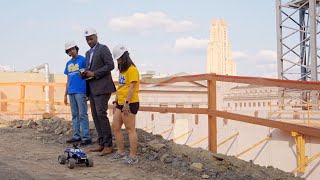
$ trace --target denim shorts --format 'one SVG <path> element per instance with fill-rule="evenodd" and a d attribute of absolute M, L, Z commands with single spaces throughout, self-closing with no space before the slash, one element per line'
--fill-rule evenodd
<path fill-rule="evenodd" d="M 130 112 L 133 114 L 137 114 L 137 113 L 139 109 L 139 102 L 134 102 L 136 103 L 129 103 Z M 123 105 L 121 105 L 117 104 L 116 108 L 122 111 Z"/>

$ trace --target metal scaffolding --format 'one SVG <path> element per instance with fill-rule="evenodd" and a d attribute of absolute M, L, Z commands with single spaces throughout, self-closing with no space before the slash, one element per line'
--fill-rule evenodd
<path fill-rule="evenodd" d="M 318 81 L 319 68 L 318 63 L 318 59 L 319 59 L 317 39 L 320 32 L 317 31 L 319 23 L 319 4 L 320 0 L 276 0 L 276 17 L 277 45 L 278 78 L 280 79 L 306 81 Z M 307 101 L 307 95 L 309 92 L 284 89 L 280 89 L 280 101 L 282 105 L 285 101 L 290 102 L 294 100 L 305 102 Z M 318 103 L 318 92 L 311 92 L 311 100 L 312 98 L 313 103 Z"/>

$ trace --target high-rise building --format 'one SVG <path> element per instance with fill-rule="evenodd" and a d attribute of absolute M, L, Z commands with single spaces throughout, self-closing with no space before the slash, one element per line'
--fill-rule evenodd
<path fill-rule="evenodd" d="M 208 46 L 207 55 L 207 73 L 214 73 L 224 75 L 236 75 L 236 65 L 233 60 L 232 58 L 232 54 L 229 41 L 226 22 L 222 19 L 219 19 L 215 20 L 215 19 L 211 21 L 210 32 L 210 38 Z"/>

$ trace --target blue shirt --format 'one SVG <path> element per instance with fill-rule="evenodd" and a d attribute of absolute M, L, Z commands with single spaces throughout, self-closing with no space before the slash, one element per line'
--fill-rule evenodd
<path fill-rule="evenodd" d="M 86 92 L 86 81 L 80 77 L 79 73 L 79 69 L 86 68 L 86 60 L 83 56 L 79 55 L 76 59 L 72 59 L 67 62 L 66 65 L 64 73 L 65 74 L 67 75 L 69 79 L 68 84 L 68 94 L 74 94 L 78 93 L 81 94 L 85 94 Z"/>
<path fill-rule="evenodd" d="M 89 68 L 90 68 L 92 61 L 91 63 L 92 59 L 93 56 L 94 52 L 94 51 L 98 43 L 94 46 L 94 47 L 90 49 L 90 53 L 89 64 Z"/>

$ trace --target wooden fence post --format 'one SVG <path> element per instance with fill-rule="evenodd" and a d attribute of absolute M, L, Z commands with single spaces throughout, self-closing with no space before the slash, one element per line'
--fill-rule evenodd
<path fill-rule="evenodd" d="M 24 117 L 24 113 L 25 105 L 24 107 L 25 103 L 25 85 L 20 85 L 20 111 L 19 115 L 22 120 Z"/>
<path fill-rule="evenodd" d="M 217 116 L 214 114 L 208 114 L 208 145 L 209 151 L 216 153 L 217 153 Z M 208 108 L 209 112 L 215 111 L 217 107 L 216 104 L 217 104 L 216 99 L 216 79 L 214 75 L 212 75 L 210 80 L 206 81 L 208 82 Z"/>

